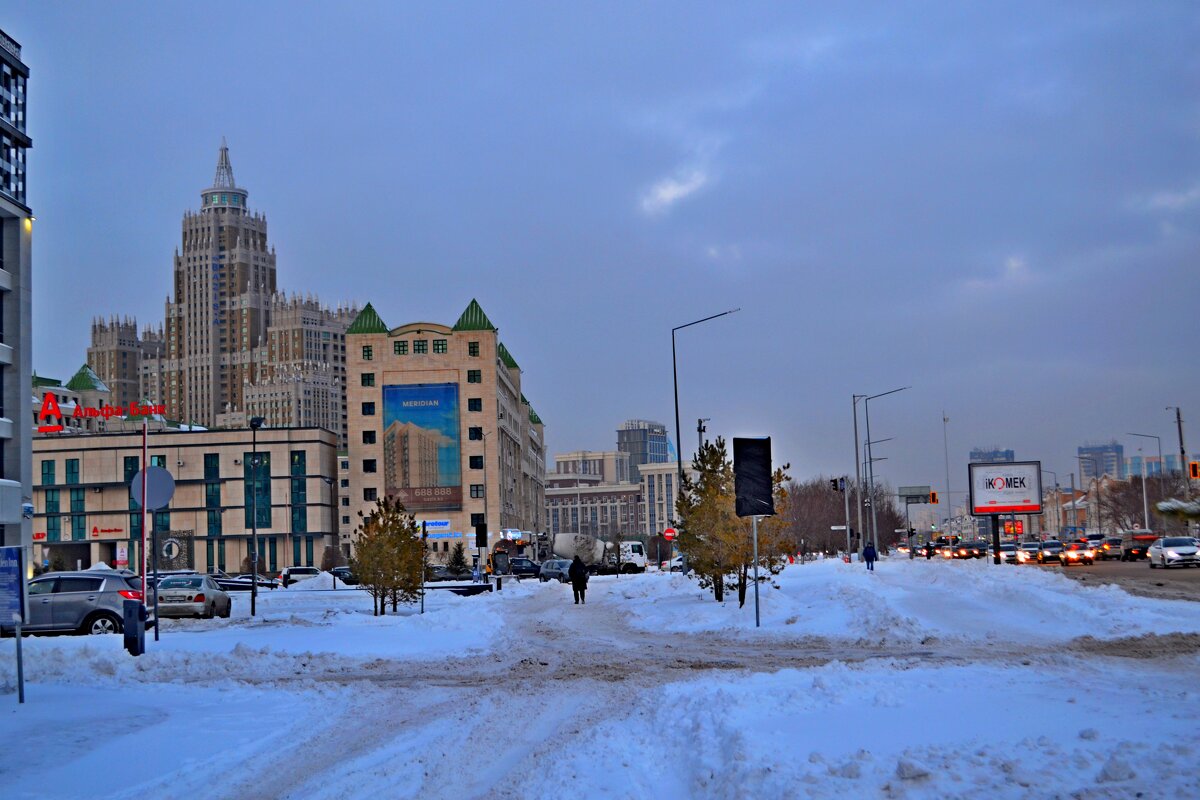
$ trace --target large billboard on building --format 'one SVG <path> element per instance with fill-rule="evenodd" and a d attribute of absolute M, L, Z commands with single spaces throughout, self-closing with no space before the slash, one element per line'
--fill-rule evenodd
<path fill-rule="evenodd" d="M 1022 462 L 974 463 L 968 464 L 971 514 L 975 516 L 984 516 L 1008 513 L 1042 514 L 1041 470 L 1039 461 Z"/>
<path fill-rule="evenodd" d="M 389 385 L 383 386 L 383 464 L 385 493 L 398 498 L 408 511 L 457 511 L 462 509 L 462 483 L 458 385 L 454 383 Z"/>

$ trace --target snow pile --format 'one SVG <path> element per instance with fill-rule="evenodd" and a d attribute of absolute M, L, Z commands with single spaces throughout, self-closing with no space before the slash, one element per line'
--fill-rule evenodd
<path fill-rule="evenodd" d="M 1048 568 L 992 564 L 981 560 L 949 562 L 891 558 L 880 563 L 872 574 L 862 565 L 830 560 L 788 567 L 771 581 L 760 586 L 762 628 L 756 635 L 798 637 L 813 636 L 890 641 L 920 642 L 932 637 L 979 641 L 1035 641 L 1047 643 L 1088 635 L 1101 639 L 1169 632 L 1200 632 L 1200 618 L 1193 603 L 1134 597 L 1115 586 L 1080 584 Z M 624 577 L 604 585 L 605 593 L 592 591 L 598 601 L 630 608 L 632 624 L 642 629 L 678 632 L 722 631 L 755 635 L 752 586 L 745 607 L 738 609 L 736 594 L 727 592 L 724 605 L 713 602 L 711 591 L 682 576 L 645 575 Z"/>

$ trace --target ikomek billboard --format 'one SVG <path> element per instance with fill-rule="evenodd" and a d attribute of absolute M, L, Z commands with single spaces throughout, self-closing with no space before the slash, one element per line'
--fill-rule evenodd
<path fill-rule="evenodd" d="M 972 516 L 982 516 L 1011 513 L 1030 514 L 1042 514 L 1041 470 L 1039 461 L 1022 462 L 969 463 L 970 502 Z"/>
<path fill-rule="evenodd" d="M 384 385 L 383 390 L 383 429 L 382 434 L 385 493 L 398 498 L 408 511 L 456 511 L 462 508 L 462 491 L 458 385 L 454 383 L 436 384 Z"/>

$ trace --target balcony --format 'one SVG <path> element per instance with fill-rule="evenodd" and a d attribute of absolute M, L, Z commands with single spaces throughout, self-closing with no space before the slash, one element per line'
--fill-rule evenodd
<path fill-rule="evenodd" d="M 10 345 L 0 344 L 0 364 L 5 365 L 12 365 L 14 362 L 14 350 Z"/>

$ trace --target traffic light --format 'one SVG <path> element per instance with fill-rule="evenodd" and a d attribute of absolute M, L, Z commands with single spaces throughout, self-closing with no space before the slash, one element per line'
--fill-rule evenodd
<path fill-rule="evenodd" d="M 835 478 L 830 480 L 831 489 L 834 491 L 839 491 L 838 481 L 839 480 Z"/>
<path fill-rule="evenodd" d="M 907 534 L 910 539 L 914 536 L 916 532 L 915 529 L 910 527 L 908 530 Z"/>
<path fill-rule="evenodd" d="M 1192 480 L 1200 480 L 1200 462 L 1192 461 L 1189 464 L 1189 475 Z"/>
<path fill-rule="evenodd" d="M 937 491 L 931 491 L 929 497 L 929 504 L 937 504 L 939 503 Z"/>

